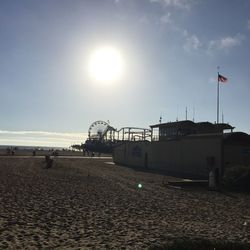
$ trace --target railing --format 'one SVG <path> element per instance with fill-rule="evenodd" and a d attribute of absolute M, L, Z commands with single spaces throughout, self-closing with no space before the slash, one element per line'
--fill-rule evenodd
<path fill-rule="evenodd" d="M 153 136 L 152 139 L 152 141 L 159 141 L 159 136 Z"/>

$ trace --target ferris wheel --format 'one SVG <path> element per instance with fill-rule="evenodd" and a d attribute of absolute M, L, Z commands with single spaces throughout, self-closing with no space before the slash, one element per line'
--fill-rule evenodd
<path fill-rule="evenodd" d="M 98 120 L 100 121 L 96 121 L 91 124 L 88 131 L 88 136 L 90 140 L 95 140 L 100 139 L 105 135 L 109 128 L 110 127 L 108 123 L 104 121 Z"/>

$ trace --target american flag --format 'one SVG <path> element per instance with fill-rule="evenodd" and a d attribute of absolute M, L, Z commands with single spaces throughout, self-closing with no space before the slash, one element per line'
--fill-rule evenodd
<path fill-rule="evenodd" d="M 218 75 L 218 80 L 219 82 L 226 83 L 228 80 L 226 77 L 219 74 Z"/>

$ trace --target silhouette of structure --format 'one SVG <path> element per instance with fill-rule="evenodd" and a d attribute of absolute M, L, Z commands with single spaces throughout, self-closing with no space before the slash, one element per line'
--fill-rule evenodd
<path fill-rule="evenodd" d="M 113 163 L 148 169 L 160 170 L 179 176 L 197 178 L 208 178 L 209 173 L 213 171 L 218 182 L 223 175 L 226 169 L 236 165 L 250 165 L 250 136 L 242 132 L 233 132 L 234 128 L 230 125 L 225 123 L 195 122 L 188 120 L 156 124 L 150 126 L 150 129 L 133 127 L 125 127 L 118 130 L 103 121 L 97 121 L 91 124 L 89 131 L 89 136 L 84 145 L 84 149 L 88 151 L 102 153 L 113 153 Z"/>
<path fill-rule="evenodd" d="M 119 143 L 114 147 L 113 154 L 113 159 L 116 164 L 120 164 L 142 168 L 154 169 L 168 172 L 168 173 L 184 177 L 201 178 L 208 178 L 209 172 L 214 171 L 219 182 L 224 173 L 226 168 L 237 165 L 250 165 L 250 135 L 240 132 L 233 132 L 234 128 L 230 124 L 220 123 L 213 124 L 209 122 L 194 122 L 189 120 L 181 121 L 162 123 L 151 125 L 147 133 L 152 135 L 146 138 L 142 137 L 138 140 L 129 139 Z"/>
<path fill-rule="evenodd" d="M 88 133 L 88 138 L 84 145 L 84 149 L 88 151 L 102 153 L 113 153 L 113 148 L 125 141 L 143 141 L 147 140 L 151 138 L 151 130 L 149 129 L 133 127 L 125 127 L 118 130 L 109 125 L 107 122 L 98 120 L 92 123 L 89 128 Z"/>

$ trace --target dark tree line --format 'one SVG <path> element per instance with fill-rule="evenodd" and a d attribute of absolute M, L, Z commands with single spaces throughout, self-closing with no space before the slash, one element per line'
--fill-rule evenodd
<path fill-rule="evenodd" d="M 75 150 L 82 151 L 84 149 L 84 145 L 82 144 L 75 144 L 70 146 L 72 147 L 71 148 Z"/>

